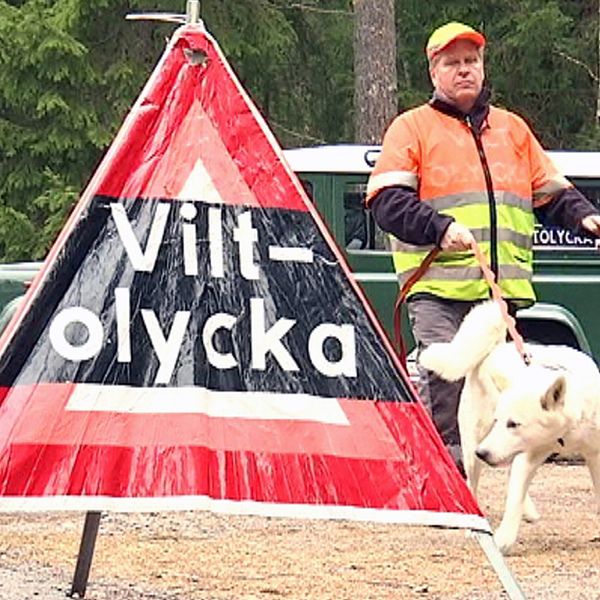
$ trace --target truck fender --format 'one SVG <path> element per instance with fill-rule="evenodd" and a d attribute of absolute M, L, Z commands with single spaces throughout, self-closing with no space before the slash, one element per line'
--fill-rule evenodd
<path fill-rule="evenodd" d="M 590 345 L 583 329 L 576 316 L 570 311 L 561 305 L 546 303 L 537 303 L 530 307 L 518 310 L 516 316 L 518 329 L 526 341 L 543 344 L 564 345 L 577 349 L 591 356 L 592 354 Z"/>

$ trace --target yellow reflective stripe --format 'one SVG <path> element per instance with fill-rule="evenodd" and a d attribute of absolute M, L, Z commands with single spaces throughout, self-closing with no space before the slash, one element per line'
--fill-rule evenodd
<path fill-rule="evenodd" d="M 420 281 L 434 280 L 445 281 L 454 281 L 459 280 L 467 282 L 470 281 L 479 281 L 482 277 L 482 272 L 479 264 L 472 266 L 453 265 L 435 266 L 432 264 L 426 272 L 421 276 Z M 517 265 L 499 265 L 499 282 L 503 279 L 518 279 L 529 280 L 532 271 Z M 402 273 L 401 278 L 403 281 L 411 276 L 417 269 L 411 269 Z"/>
<path fill-rule="evenodd" d="M 535 221 L 533 213 L 510 206 L 504 205 L 496 206 L 497 222 L 499 228 L 510 229 L 522 234 L 533 235 Z M 472 229 L 480 228 L 484 225 L 489 223 L 489 206 L 486 204 L 478 204 L 447 209 L 441 212 L 453 217 L 460 223 Z"/>
<path fill-rule="evenodd" d="M 526 249 L 531 249 L 532 247 L 533 239 L 532 234 L 524 234 L 516 232 L 510 229 L 500 228 L 497 231 L 497 239 L 499 243 L 504 242 L 510 242 L 519 247 Z M 489 228 L 484 228 L 480 229 L 470 229 L 475 239 L 479 243 L 490 242 L 490 232 Z"/>
<path fill-rule="evenodd" d="M 522 234 L 509 229 L 501 228 L 497 230 L 497 239 L 499 243 L 505 242 L 509 242 L 522 249 L 529 250 L 532 248 L 533 238 L 532 234 Z M 396 237 L 390 234 L 390 249 L 394 252 L 414 253 L 423 256 L 433 249 L 435 245 L 415 245 L 399 241 Z M 486 243 L 490 243 L 490 232 L 489 228 L 481 228 L 477 229 L 470 229 L 475 239 L 480 245 Z"/>
<path fill-rule="evenodd" d="M 470 252 L 441 252 L 422 277 L 423 280 L 431 279 L 448 280 L 462 279 L 467 280 L 478 280 L 482 278 L 481 268 L 475 256 Z M 499 280 L 508 279 L 530 279 L 532 274 L 532 267 L 533 253 L 531 249 L 525 249 L 510 242 L 500 242 L 498 246 Z M 393 259 L 395 269 L 404 283 L 420 266 L 427 253 L 419 252 L 394 252 Z M 490 242 L 481 242 L 480 247 L 484 255 L 489 259 L 490 249 Z"/>
<path fill-rule="evenodd" d="M 428 270 L 431 270 L 435 264 L 444 268 L 447 266 L 454 267 L 476 267 L 478 263 L 472 252 L 440 252 Z M 393 259 L 397 273 L 403 273 L 412 271 L 418 268 L 427 254 L 427 252 L 394 252 Z M 482 246 L 484 253 L 490 253 L 487 249 Z"/>
<path fill-rule="evenodd" d="M 425 250 L 423 251 L 417 251 L 409 252 L 395 251 L 392 256 L 396 273 L 401 273 L 408 270 L 417 268 L 423 262 L 429 251 Z M 439 260 L 440 254 L 436 260 Z"/>
<path fill-rule="evenodd" d="M 424 278 L 429 273 L 431 278 L 431 272 L 439 274 L 434 277 L 442 277 L 439 273 L 443 273 L 442 269 L 480 269 L 475 256 L 470 252 L 440 252 L 429 268 L 425 273 Z M 422 255 L 417 252 L 408 254 L 403 252 L 393 253 L 394 266 L 396 270 L 402 277 L 408 278 L 412 273 L 418 269 L 426 255 Z M 479 270 L 473 275 L 475 279 L 481 277 L 481 271 Z M 467 277 L 467 271 L 460 276 Z M 438 268 L 438 272 L 433 270 Z M 449 278 L 454 279 L 454 277 Z"/>
<path fill-rule="evenodd" d="M 408 296 L 409 297 L 417 293 L 428 293 L 445 298 L 459 300 L 476 300 L 490 298 L 490 291 L 486 282 L 482 279 L 478 280 L 461 281 L 459 280 L 420 280 L 414 284 Z M 529 280 L 525 279 L 504 279 L 499 283 L 503 297 L 524 300 L 528 303 L 535 301 L 535 292 Z"/>
<path fill-rule="evenodd" d="M 487 204 L 487 194 L 484 192 L 465 192 L 467 193 L 451 194 L 430 199 L 427 200 L 434 209 L 438 211 L 445 211 L 449 209 L 480 204 Z"/>
<path fill-rule="evenodd" d="M 451 194 L 427 200 L 436 211 L 443 211 L 455 207 L 482 204 L 488 205 L 488 195 L 486 191 L 478 192 L 466 192 L 458 194 Z M 513 193 L 506 191 L 495 191 L 494 194 L 495 201 L 497 206 L 503 205 L 512 206 L 527 211 L 531 211 L 532 206 L 532 202 L 531 198 L 523 198 Z"/>
<path fill-rule="evenodd" d="M 401 185 L 410 187 L 416 190 L 418 185 L 418 179 L 415 173 L 408 171 L 390 171 L 370 176 L 367 185 L 367 196 L 371 197 L 384 188 L 397 185 Z"/>
<path fill-rule="evenodd" d="M 488 196 L 487 191 L 477 191 L 473 192 L 462 192 L 458 194 L 451 194 L 442 196 L 435 198 L 427 199 L 436 210 L 442 210 L 456 206 L 467 206 L 480 203 L 483 204 L 488 204 Z M 558 175 L 541 186 L 533 190 L 533 198 L 537 199 L 548 195 L 552 195 L 564 189 L 572 187 L 572 185 L 563 175 Z M 532 203 L 532 198 L 523 198 L 509 191 L 499 191 L 495 190 L 494 195 L 495 201 L 497 205 L 507 205 L 526 210 L 531 209 Z"/>
<path fill-rule="evenodd" d="M 532 272 L 533 253 L 532 249 L 525 249 L 510 242 L 505 242 L 498 244 L 498 261 L 500 265 L 507 265 L 518 264 L 523 269 Z"/>

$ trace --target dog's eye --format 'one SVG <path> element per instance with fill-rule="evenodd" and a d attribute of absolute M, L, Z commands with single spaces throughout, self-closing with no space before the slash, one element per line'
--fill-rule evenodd
<path fill-rule="evenodd" d="M 509 419 L 506 424 L 506 427 L 509 429 L 517 428 L 519 425 L 519 424 L 511 419 Z"/>

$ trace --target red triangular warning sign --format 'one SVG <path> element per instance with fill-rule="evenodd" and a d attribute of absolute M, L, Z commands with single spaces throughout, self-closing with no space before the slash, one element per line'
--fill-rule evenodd
<path fill-rule="evenodd" d="M 52 509 L 123 510 L 202 508 L 243 513 L 359 519 L 458 526 L 490 530 L 439 439 L 424 408 L 415 398 L 379 325 L 353 280 L 343 259 L 263 121 L 234 76 L 214 41 L 198 26 L 184 26 L 178 31 L 68 222 L 0 343 L 0 510 Z"/>

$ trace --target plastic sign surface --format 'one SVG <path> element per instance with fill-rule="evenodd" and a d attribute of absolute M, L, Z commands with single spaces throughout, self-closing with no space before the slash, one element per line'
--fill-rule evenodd
<path fill-rule="evenodd" d="M 149 510 L 207 508 L 217 511 L 325 518 L 343 518 L 489 528 L 406 379 L 389 344 L 332 239 L 259 114 L 235 78 L 213 39 L 199 26 L 180 27 L 50 253 L 42 269 L 0 341 L 0 510 Z"/>

